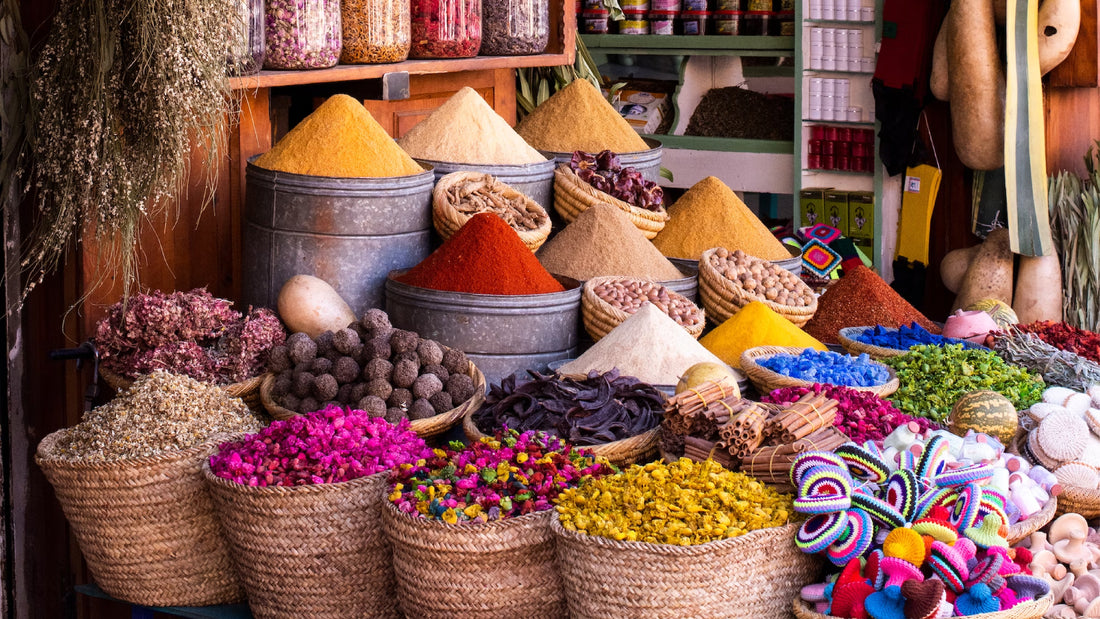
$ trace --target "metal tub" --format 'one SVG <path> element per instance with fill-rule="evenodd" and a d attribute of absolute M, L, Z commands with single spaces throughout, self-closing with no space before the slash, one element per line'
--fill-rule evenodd
<path fill-rule="evenodd" d="M 250 158 L 246 171 L 247 194 L 243 224 L 242 266 L 243 276 L 242 301 L 255 306 L 276 307 L 280 287 L 295 274 L 308 274 L 329 282 L 358 316 L 371 307 L 382 307 L 384 282 L 389 271 L 414 266 L 431 252 L 431 195 L 435 180 L 431 168 L 412 176 L 376 178 L 339 178 L 297 175 L 255 167 Z"/>
<path fill-rule="evenodd" d="M 643 138 L 644 142 L 650 146 L 649 150 L 627 153 L 617 153 L 623 167 L 634 167 L 641 173 L 644 178 L 659 184 L 661 180 L 659 174 L 663 150 L 662 143 L 658 140 L 651 138 Z M 573 152 L 540 151 L 543 155 L 560 163 L 568 163 L 572 159 Z"/>
<path fill-rule="evenodd" d="M 432 166 L 437 181 L 444 175 L 458 171 L 470 171 L 490 174 L 502 182 L 525 194 L 549 212 L 552 212 L 553 200 L 553 187 L 555 162 L 551 160 L 537 163 L 514 165 L 498 165 L 446 162 L 424 159 L 415 159 L 420 163 Z"/>
<path fill-rule="evenodd" d="M 698 289 L 698 261 L 685 259 L 673 258 L 668 259 L 686 276 L 680 279 L 659 282 L 665 287 L 682 295 L 694 303 L 697 303 Z"/>

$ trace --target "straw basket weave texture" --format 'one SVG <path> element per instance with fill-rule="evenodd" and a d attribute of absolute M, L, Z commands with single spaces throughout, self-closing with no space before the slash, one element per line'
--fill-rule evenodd
<path fill-rule="evenodd" d="M 539 225 L 534 231 L 512 227 L 530 251 L 536 251 L 547 239 L 551 231 L 551 221 L 545 209 L 529 197 L 519 191 L 487 174 L 479 172 L 466 171 L 450 173 L 440 178 L 433 190 L 433 225 L 444 241 L 454 235 L 475 213 L 468 213 L 458 210 L 448 192 L 459 183 L 475 183 L 497 185 L 495 190 L 500 196 L 509 201 L 522 199 L 528 211 L 534 213 Z M 489 209 L 484 212 L 495 212 Z"/>
<path fill-rule="evenodd" d="M 604 203 L 618 208 L 626 213 L 631 221 L 643 234 L 646 238 L 651 240 L 663 229 L 669 218 L 667 212 L 662 208 L 658 211 L 652 211 L 634 206 L 596 189 L 579 178 L 567 164 L 560 164 L 555 171 L 554 189 L 555 209 L 563 218 L 568 223 L 576 219 L 579 214 L 598 203 Z"/>
<path fill-rule="evenodd" d="M 1090 519 L 1100 516 L 1100 489 L 1092 489 L 1075 486 L 1064 486 L 1062 492 L 1057 499 L 1056 516 L 1068 513 L 1076 513 Z"/>
<path fill-rule="evenodd" d="M 818 305 L 816 297 L 808 306 L 796 306 L 777 303 L 757 294 L 748 291 L 738 283 L 722 275 L 711 263 L 711 259 L 720 248 L 712 248 L 703 252 L 699 262 L 699 293 L 708 316 L 715 324 L 720 324 L 734 315 L 743 307 L 754 301 L 759 301 L 797 326 L 802 327 L 815 315 Z M 799 279 L 797 285 L 801 292 L 812 294 L 812 290 Z M 773 265 L 767 261 L 753 257 L 752 260 L 761 264 Z"/>
<path fill-rule="evenodd" d="M 1052 604 L 1052 597 L 1048 595 L 1038 599 L 1020 603 L 1007 610 L 993 613 L 984 613 L 973 615 L 968 615 L 965 619 L 1041 619 Z M 808 604 L 799 598 L 795 598 L 793 605 L 793 610 L 797 619 L 838 619 L 832 616 L 820 614 L 811 609 Z"/>
<path fill-rule="evenodd" d="M 58 442 L 69 430 L 63 429 L 46 436 L 37 447 L 36 462 L 52 485 L 95 582 L 108 594 L 132 603 L 150 606 L 199 606 L 237 602 L 244 597 L 201 472 L 202 463 L 217 449 L 215 442 L 149 457 L 107 462 L 76 462 L 58 459 L 56 452 Z"/>
<path fill-rule="evenodd" d="M 581 445 L 576 448 L 586 450 L 595 455 L 605 457 L 612 464 L 619 466 L 625 466 L 640 462 L 646 462 L 658 453 L 657 447 L 660 427 L 658 426 L 652 429 L 637 435 L 616 441 L 597 445 Z M 476 441 L 487 436 L 479 429 L 474 421 L 473 416 L 477 409 L 471 409 L 463 419 L 463 430 L 468 441 Z"/>
<path fill-rule="evenodd" d="M 469 362 L 467 374 L 474 380 L 474 394 L 470 399 L 451 410 L 431 417 L 415 420 L 410 420 L 410 428 L 422 438 L 427 438 L 441 434 L 453 427 L 461 420 L 468 410 L 475 410 L 480 407 L 484 400 L 484 394 L 486 390 L 486 383 L 484 375 L 476 367 L 473 362 Z M 272 391 L 276 375 L 269 374 L 261 386 L 260 393 L 263 406 L 274 419 L 286 420 L 300 415 L 275 403 Z"/>
<path fill-rule="evenodd" d="M 384 508 L 384 526 L 393 546 L 393 560 L 400 606 L 406 617 L 450 619 L 456 617 L 565 617 L 567 613 L 561 579 L 556 566 L 554 539 L 550 526 L 553 509 L 495 522 L 449 524 L 404 514 L 388 501 Z"/>
<path fill-rule="evenodd" d="M 759 365 L 758 360 L 778 354 L 798 355 L 805 349 L 794 347 L 761 346 L 748 349 L 741 354 L 741 369 L 750 379 L 761 393 L 768 393 L 776 389 L 791 387 L 809 387 L 813 385 L 813 381 L 792 378 L 778 373 Z M 894 393 L 900 385 L 900 381 L 892 368 L 882 365 L 888 372 L 891 379 L 881 385 L 865 387 L 848 386 L 853 390 L 869 392 L 884 398 Z"/>
<path fill-rule="evenodd" d="M 819 558 L 800 552 L 794 542 L 796 524 L 755 531 L 739 537 L 692 546 L 682 546 L 611 540 L 564 529 L 556 516 L 550 525 L 557 539 L 557 555 L 571 617 L 578 619 L 620 617 L 634 619 L 652 619 L 672 617 L 761 619 L 789 616 L 790 601 L 806 583 L 815 582 L 821 566 Z"/>
<path fill-rule="evenodd" d="M 250 409 L 262 411 L 260 393 L 260 388 L 267 374 L 260 375 L 237 383 L 220 386 L 231 397 L 241 398 Z M 115 373 L 101 366 L 99 372 L 101 376 L 109 386 L 117 392 L 129 388 L 134 381 Z"/>
<path fill-rule="evenodd" d="M 884 347 L 868 344 L 858 341 L 856 338 L 866 330 L 874 328 L 870 326 L 862 326 L 860 327 L 849 327 L 840 329 L 838 333 L 838 338 L 840 343 L 850 354 L 855 355 L 865 353 L 875 360 L 880 359 L 898 356 L 908 353 L 904 350 Z"/>
<path fill-rule="evenodd" d="M 399 617 L 394 594 L 394 580 L 389 541 L 382 530 L 381 504 L 388 489 L 389 472 L 343 482 L 317 485 L 252 487 L 214 476 L 207 462 L 202 469 L 249 601 L 250 609 L 257 618 L 292 618 L 335 619 L 347 617 Z"/>
<path fill-rule="evenodd" d="M 1059 498 L 1052 496 L 1038 513 L 1037 512 L 1027 519 L 1020 521 L 1010 527 L 1006 538 L 1010 546 L 1013 546 L 1043 527 L 1053 519 L 1058 509 Z"/>
<path fill-rule="evenodd" d="M 595 288 L 604 282 L 623 280 L 631 283 L 654 282 L 639 278 L 626 278 L 618 276 L 599 276 L 586 281 L 582 293 L 582 321 L 585 329 L 594 341 L 598 341 L 632 315 L 616 307 L 602 298 L 595 292 Z M 702 333 L 705 326 L 705 313 L 682 295 L 658 284 L 658 288 L 666 291 L 670 300 L 678 300 L 683 303 L 690 303 L 696 315 L 695 319 L 686 325 L 680 325 L 693 337 L 698 339 Z"/>

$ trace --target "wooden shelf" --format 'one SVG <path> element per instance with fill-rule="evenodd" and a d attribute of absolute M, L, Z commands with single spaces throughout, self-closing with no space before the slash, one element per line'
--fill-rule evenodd
<path fill-rule="evenodd" d="M 613 50 L 617 53 L 644 55 L 699 55 L 744 56 L 783 56 L 794 55 L 794 37 L 764 36 L 731 36 L 717 35 L 695 36 L 673 35 L 621 35 L 580 35 L 582 40 L 589 49 L 608 51 Z"/>
<path fill-rule="evenodd" d="M 744 139 L 695 136 L 648 134 L 643 136 L 661 141 L 664 148 L 669 148 L 719 152 L 734 152 L 764 154 L 793 154 L 794 145 L 792 141 Z"/>
<path fill-rule="evenodd" d="M 813 19 L 806 19 L 805 22 L 809 24 L 831 24 L 857 26 L 868 26 L 875 27 L 875 21 L 869 21 L 839 20 Z"/>
<path fill-rule="evenodd" d="M 262 71 L 255 75 L 230 79 L 233 89 L 249 89 L 360 80 L 380 78 L 389 73 L 406 71 L 412 74 L 429 74 L 494 69 L 517 68 L 573 64 L 575 52 L 571 50 L 567 53 L 556 53 L 526 56 L 498 56 L 494 57 L 480 56 L 474 58 L 410 60 L 398 63 L 366 65 L 338 65 L 331 68 L 306 71 Z"/>
<path fill-rule="evenodd" d="M 875 125 L 875 121 L 848 121 L 834 120 L 808 119 L 805 118 L 801 120 L 805 124 L 832 125 L 852 126 L 870 128 Z"/>

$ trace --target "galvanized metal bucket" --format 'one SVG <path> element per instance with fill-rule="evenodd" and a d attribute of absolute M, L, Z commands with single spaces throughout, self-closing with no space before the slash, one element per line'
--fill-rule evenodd
<path fill-rule="evenodd" d="M 802 271 L 802 253 L 790 246 L 784 245 L 792 255 L 792 258 L 774 261 L 773 263 L 795 275 L 801 275 Z"/>
<path fill-rule="evenodd" d="M 645 179 L 659 183 L 660 179 L 659 173 L 663 150 L 662 143 L 658 140 L 651 138 L 643 138 L 644 142 L 650 146 L 649 150 L 627 153 L 617 153 L 623 167 L 635 167 Z M 541 151 L 539 152 L 557 162 L 569 163 L 574 153 L 570 152 Z"/>
<path fill-rule="evenodd" d="M 670 290 L 675 291 L 694 303 L 697 303 L 698 289 L 698 261 L 675 258 L 669 258 L 669 261 L 673 263 L 686 277 L 677 279 L 659 282 Z"/>
<path fill-rule="evenodd" d="M 255 167 L 251 158 L 246 169 L 246 202 L 243 223 L 242 267 L 243 275 L 242 301 L 247 305 L 275 307 L 281 286 L 295 274 L 309 274 L 329 282 L 358 316 L 371 307 L 382 307 L 385 278 L 391 270 L 411 267 L 431 253 L 431 195 L 435 177 L 429 166 L 422 173 L 400 177 L 370 178 L 340 178 L 298 175 Z"/>
<path fill-rule="evenodd" d="M 555 162 L 551 160 L 535 163 L 515 165 L 493 165 L 447 162 L 424 159 L 416 159 L 419 163 L 433 166 L 436 181 L 446 174 L 458 171 L 471 171 L 489 174 L 529 197 L 549 212 L 553 212 L 553 189 Z"/>
<path fill-rule="evenodd" d="M 396 281 L 405 270 L 392 272 L 385 282 L 385 308 L 393 325 L 398 328 L 414 331 L 422 336 L 464 351 L 485 376 L 487 383 L 494 384 L 518 370 L 534 369 L 544 371 L 550 362 L 576 356 L 578 327 L 580 320 L 581 287 L 579 282 L 565 277 L 556 278 L 567 288 L 564 292 L 530 295 L 486 295 L 434 290 L 412 286 Z"/>

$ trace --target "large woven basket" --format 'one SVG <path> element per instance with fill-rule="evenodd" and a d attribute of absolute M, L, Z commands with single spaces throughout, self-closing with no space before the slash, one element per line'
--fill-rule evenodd
<path fill-rule="evenodd" d="M 1029 536 L 1036 531 L 1042 528 L 1052 520 L 1057 512 L 1059 502 L 1058 498 L 1052 496 L 1038 513 L 1037 512 L 1027 519 L 1020 521 L 1010 527 L 1006 538 L 1010 546 L 1013 546 Z"/>
<path fill-rule="evenodd" d="M 1040 619 L 1052 605 L 1052 597 L 1048 595 L 1035 600 L 1023 602 L 1007 610 L 991 613 L 984 613 L 966 616 L 966 619 Z M 797 619 L 839 619 L 833 616 L 821 614 L 811 609 L 809 605 L 797 596 L 793 603 L 793 610 Z"/>
<path fill-rule="evenodd" d="M 605 618 L 655 619 L 673 617 L 763 619 L 789 616 L 790 601 L 805 583 L 814 582 L 821 569 L 819 558 L 800 552 L 794 542 L 796 524 L 755 531 L 739 537 L 691 546 L 683 546 L 612 540 L 565 529 L 556 516 L 550 526 L 557 539 L 557 556 L 571 617 L 576 619 Z"/>
<path fill-rule="evenodd" d="M 778 354 L 787 354 L 798 355 L 805 349 L 796 347 L 762 346 L 748 349 L 741 354 L 741 369 L 750 379 L 761 393 L 768 393 L 776 389 L 792 387 L 811 387 L 814 383 L 810 381 L 792 378 L 778 373 L 759 365 L 758 360 Z M 889 373 L 890 378 L 885 384 L 865 387 L 848 386 L 853 390 L 869 392 L 884 398 L 894 393 L 901 384 L 893 369 L 880 363 Z"/>
<path fill-rule="evenodd" d="M 1092 489 L 1075 486 L 1064 486 L 1061 493 L 1057 498 L 1057 507 L 1055 517 L 1067 513 L 1077 513 L 1089 519 L 1100 516 L 1100 489 Z"/>
<path fill-rule="evenodd" d="M 484 400 L 484 394 L 487 388 L 485 378 L 481 371 L 477 369 L 473 362 L 469 362 L 468 374 L 474 381 L 474 394 L 470 399 L 449 411 L 427 418 L 415 420 L 410 420 L 410 428 L 423 438 L 427 438 L 444 433 L 458 423 L 469 410 L 475 410 L 480 407 Z M 269 374 L 262 384 L 260 391 L 261 399 L 264 407 L 272 417 L 278 420 L 286 420 L 300 415 L 298 413 L 282 407 L 273 399 L 272 390 L 276 375 Z"/>
<path fill-rule="evenodd" d="M 260 375 L 237 383 L 220 386 L 231 397 L 240 397 L 251 410 L 262 410 L 260 392 L 260 388 L 267 374 Z M 115 373 L 100 365 L 99 372 L 104 381 L 117 392 L 127 389 L 132 385 L 133 380 Z"/>
<path fill-rule="evenodd" d="M 439 179 L 433 191 L 433 225 L 444 240 L 449 240 L 474 214 L 459 211 L 451 202 L 447 193 L 455 184 L 469 182 L 500 183 L 500 194 L 508 200 L 523 198 L 528 210 L 536 212 L 540 222 L 538 228 L 531 230 L 513 228 L 519 237 L 531 251 L 536 251 L 547 239 L 551 231 L 551 221 L 545 209 L 529 197 L 508 185 L 500 182 L 489 174 L 471 171 L 461 171 L 448 174 Z"/>
<path fill-rule="evenodd" d="M 631 464 L 649 462 L 658 452 L 658 442 L 660 425 L 652 429 L 637 435 L 616 441 L 597 445 L 583 445 L 577 447 L 586 450 L 595 455 L 607 458 L 610 463 L 619 466 L 626 466 Z M 463 430 L 468 441 L 476 441 L 487 436 L 479 429 L 474 421 L 473 416 L 477 409 L 473 407 L 463 419 Z"/>
<path fill-rule="evenodd" d="M 861 326 L 857 327 L 849 327 L 840 329 L 838 333 L 838 340 L 845 350 L 854 355 L 865 353 L 874 359 L 883 359 L 902 355 L 907 353 L 907 350 L 897 349 L 868 344 L 858 341 L 856 338 L 866 330 L 874 327 L 869 326 Z"/>
<path fill-rule="evenodd" d="M 381 505 L 388 490 L 389 472 L 382 473 L 345 482 L 316 485 L 253 487 L 216 477 L 205 462 L 203 472 L 254 615 L 258 618 L 288 618 L 399 617 L 395 595 L 390 543 L 382 530 Z"/>
<path fill-rule="evenodd" d="M 59 459 L 56 454 L 57 443 L 69 430 L 64 428 L 45 437 L 37 447 L 35 460 L 52 485 L 95 582 L 108 594 L 131 603 L 149 606 L 203 606 L 241 601 L 244 597 L 201 472 L 202 463 L 218 448 L 215 442 L 149 457 L 109 462 L 76 462 Z"/>
<path fill-rule="evenodd" d="M 495 522 L 448 524 L 402 513 L 388 501 L 383 508 L 383 526 L 392 544 L 397 596 L 405 617 L 448 619 L 458 617 L 565 617 L 567 613 L 561 578 L 556 565 L 553 534 L 550 529 L 553 509 Z"/>
<path fill-rule="evenodd" d="M 586 331 L 595 341 L 599 341 L 613 329 L 629 318 L 631 314 L 615 307 L 596 294 L 595 287 L 604 282 L 627 279 L 640 282 L 647 281 L 653 281 L 637 278 L 627 278 L 619 276 L 599 276 L 586 281 L 582 293 L 582 322 Z M 701 336 L 705 326 L 705 313 L 699 308 L 697 320 L 687 325 L 681 325 L 691 336 L 697 339 Z M 671 298 L 678 298 L 687 303 L 691 303 L 686 297 L 666 287 L 660 286 L 666 290 Z M 698 308 L 692 303 L 692 307 Z"/>
<path fill-rule="evenodd" d="M 720 274 L 709 260 L 719 248 L 712 248 L 703 252 L 699 261 L 699 293 L 706 313 L 716 324 L 720 324 L 734 315 L 743 307 L 754 301 L 759 301 L 797 326 L 802 327 L 811 319 L 816 312 L 818 305 L 816 297 L 810 305 L 801 307 L 777 303 L 763 296 L 747 291 L 739 284 Z M 806 292 L 813 293 L 809 286 L 799 280 L 798 286 Z M 769 265 L 773 264 L 757 257 L 752 260 Z"/>
<path fill-rule="evenodd" d="M 555 209 L 567 223 L 572 222 L 581 212 L 599 203 L 604 203 L 618 208 L 626 213 L 631 221 L 648 239 L 652 239 L 663 229 L 669 218 L 663 207 L 658 211 L 652 211 L 634 206 L 596 189 L 579 178 L 567 164 L 560 164 L 555 171 L 554 190 L 554 203 Z"/>

